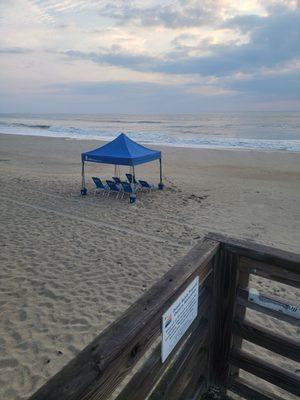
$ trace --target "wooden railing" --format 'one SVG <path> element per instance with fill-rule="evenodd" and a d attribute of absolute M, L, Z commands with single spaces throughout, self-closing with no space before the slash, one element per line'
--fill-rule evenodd
<path fill-rule="evenodd" d="M 261 390 L 251 382 L 239 377 L 239 368 L 281 388 L 294 395 L 300 396 L 300 377 L 295 373 L 290 372 L 268 362 L 242 349 L 242 340 L 244 339 L 268 350 L 297 362 L 300 362 L 300 342 L 286 336 L 276 333 L 271 330 L 245 319 L 246 308 L 250 308 L 266 315 L 271 316 L 300 327 L 300 309 L 299 305 L 289 303 L 281 298 L 264 294 L 254 290 L 249 289 L 249 276 L 252 274 L 288 285 L 300 289 L 300 256 L 298 255 L 250 242 L 242 241 L 216 235 L 209 235 L 215 240 L 221 242 L 214 274 L 213 311 L 211 317 L 210 381 L 210 385 L 217 385 L 224 396 L 228 389 L 247 399 L 281 399 L 272 393 Z"/>
<path fill-rule="evenodd" d="M 299 326 L 299 308 L 280 299 L 262 296 L 248 289 L 249 274 L 255 274 L 300 288 L 300 256 L 248 242 L 237 241 L 223 236 L 210 235 L 197 245 L 159 281 L 121 316 L 32 396 L 31 400 L 101 400 L 113 398 L 119 400 L 190 400 L 199 399 L 212 388 L 222 396 L 229 390 L 249 399 L 274 399 L 273 395 L 259 389 L 249 382 L 239 377 L 239 370 L 243 369 L 296 395 L 300 395 L 300 380 L 298 375 L 284 370 L 244 351 L 241 346 L 244 339 L 296 361 L 300 362 L 300 342 L 272 332 L 245 319 L 245 312 L 248 307 Z M 199 279 L 198 311 L 197 316 L 166 360 L 162 363 L 160 338 L 162 316 L 198 275 Z M 131 372 L 138 366 L 137 372 Z"/>

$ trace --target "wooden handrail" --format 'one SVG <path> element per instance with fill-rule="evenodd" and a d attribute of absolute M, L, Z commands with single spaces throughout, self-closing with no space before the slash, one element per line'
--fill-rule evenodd
<path fill-rule="evenodd" d="M 209 233 L 207 237 L 220 242 L 223 248 L 232 253 L 238 254 L 241 257 L 261 262 L 269 266 L 269 265 L 277 267 L 277 271 L 281 276 L 287 273 L 293 273 L 293 277 L 299 282 L 299 274 L 300 256 L 299 254 L 281 250 L 253 242 L 249 240 L 244 240 L 232 238 L 224 235 L 213 233 Z"/>
<path fill-rule="evenodd" d="M 159 333 L 161 316 L 174 300 L 188 285 L 195 276 L 199 276 L 200 286 L 208 278 L 212 268 L 212 260 L 219 248 L 219 243 L 210 239 L 206 239 L 197 245 L 159 281 L 124 313 L 117 321 L 112 324 L 60 371 L 53 377 L 32 396 L 30 400 L 63 400 L 92 399 L 96 393 L 98 400 L 105 399 L 114 391 L 117 386 L 151 345 Z"/>
<path fill-rule="evenodd" d="M 260 276 L 267 279 L 274 280 L 281 283 L 298 288 L 300 288 L 300 278 L 299 273 L 288 270 L 285 268 L 263 262 L 245 257 L 241 256 L 239 262 L 240 266 L 240 270 L 243 271 Z"/>
<path fill-rule="evenodd" d="M 119 393 L 116 400 L 140 400 L 149 396 L 151 400 L 166 398 L 181 400 L 200 395 L 208 384 L 217 386 L 226 399 L 227 388 L 248 399 L 265 400 L 283 400 L 265 391 L 259 389 L 246 380 L 237 376 L 240 368 L 296 395 L 300 395 L 300 380 L 299 376 L 269 363 L 242 350 L 241 345 L 243 339 L 300 363 L 300 344 L 294 340 L 273 332 L 244 318 L 247 307 L 279 319 L 300 326 L 299 308 L 278 297 L 266 295 L 248 289 L 249 275 L 255 274 L 300 288 L 300 255 L 275 249 L 247 241 L 229 238 L 221 235 L 211 234 L 196 246 L 127 310 L 121 317 L 107 328 L 68 364 L 33 395 L 30 400 L 105 400 L 111 395 L 125 377 L 145 354 L 161 332 L 161 321 L 162 315 L 195 278 L 199 276 L 198 316 L 177 344 L 169 358 L 162 364 L 160 342 L 154 349 L 137 372 Z"/>

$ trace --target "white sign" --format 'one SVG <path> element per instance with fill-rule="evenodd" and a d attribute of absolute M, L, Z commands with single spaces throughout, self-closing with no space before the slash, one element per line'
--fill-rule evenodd
<path fill-rule="evenodd" d="M 300 319 L 300 308 L 294 305 L 290 305 L 280 302 L 280 300 L 272 299 L 269 298 L 259 293 L 259 291 L 253 288 L 252 287 L 249 291 L 249 293 L 248 300 L 259 305 L 267 308 L 271 310 L 277 311 L 289 316 L 293 317 L 297 319 Z"/>
<path fill-rule="evenodd" d="M 162 316 L 162 355 L 161 353 L 162 362 L 164 362 L 195 319 L 198 313 L 198 304 L 199 282 L 199 277 L 197 276 L 189 285 L 185 290 Z"/>

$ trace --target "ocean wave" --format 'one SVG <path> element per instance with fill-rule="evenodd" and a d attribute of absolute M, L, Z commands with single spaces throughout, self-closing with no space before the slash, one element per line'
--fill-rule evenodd
<path fill-rule="evenodd" d="M 115 123 L 132 124 L 161 124 L 164 122 L 160 121 L 143 120 L 133 121 L 129 121 L 125 119 L 123 120 L 109 120 L 105 121 L 105 119 L 103 122 Z"/>
<path fill-rule="evenodd" d="M 187 130 L 185 132 L 174 132 L 169 130 L 168 132 L 137 131 L 126 129 L 125 132 L 134 140 L 147 145 L 162 145 L 176 147 L 203 148 L 226 149 L 238 149 L 268 151 L 283 151 L 300 152 L 300 140 L 275 140 L 259 139 L 241 138 L 222 136 L 216 134 L 208 135 L 199 134 L 199 133 Z M 76 139 L 81 139 L 102 140 L 106 141 L 114 139 L 119 132 L 115 132 L 115 130 L 105 131 L 85 129 L 73 126 L 67 126 L 40 124 L 10 123 L 0 122 L 0 132 L 5 133 L 23 135 L 43 136 Z"/>
<path fill-rule="evenodd" d="M 73 127 L 54 126 L 50 126 L 48 130 L 50 131 L 48 132 L 53 132 L 71 134 L 76 134 L 85 136 L 90 134 L 91 133 L 93 132 L 86 130 L 85 130 L 81 128 Z"/>
<path fill-rule="evenodd" d="M 146 120 L 141 120 L 131 121 L 126 118 L 122 119 L 100 119 L 99 121 L 100 123 L 104 123 L 121 124 L 119 123 L 126 124 L 138 124 L 136 125 L 143 124 L 155 124 L 153 125 L 159 124 L 163 124 L 163 122 L 162 121 Z"/>
<path fill-rule="evenodd" d="M 43 129 L 47 129 L 51 128 L 51 125 L 41 124 L 34 124 L 16 123 L 9 123 L 0 121 L 0 125 L 2 126 L 13 127 L 19 127 L 32 128 Z"/>

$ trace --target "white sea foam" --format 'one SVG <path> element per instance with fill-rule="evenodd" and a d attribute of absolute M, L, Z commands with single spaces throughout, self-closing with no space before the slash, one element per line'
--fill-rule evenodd
<path fill-rule="evenodd" d="M 41 136 L 76 139 L 101 140 L 107 141 L 114 138 L 122 131 L 134 140 L 146 144 L 196 148 L 244 149 L 266 151 L 283 151 L 300 152 L 300 134 L 298 135 L 300 124 L 297 118 L 285 123 L 280 120 L 272 119 L 268 121 L 262 121 L 258 124 L 253 124 L 253 128 L 258 130 L 259 134 L 251 134 L 251 126 L 248 121 L 238 123 L 233 118 L 229 119 L 217 117 L 214 121 L 213 117 L 202 118 L 197 120 L 182 116 L 158 119 L 158 117 L 144 119 L 140 116 L 134 117 L 94 117 L 84 116 L 75 118 L 71 115 L 67 118 L 31 118 L 18 118 L 8 117 L 0 118 L 0 132 L 10 134 Z M 293 129 L 295 133 L 286 135 Z M 239 128 L 242 134 L 238 132 Z"/>

